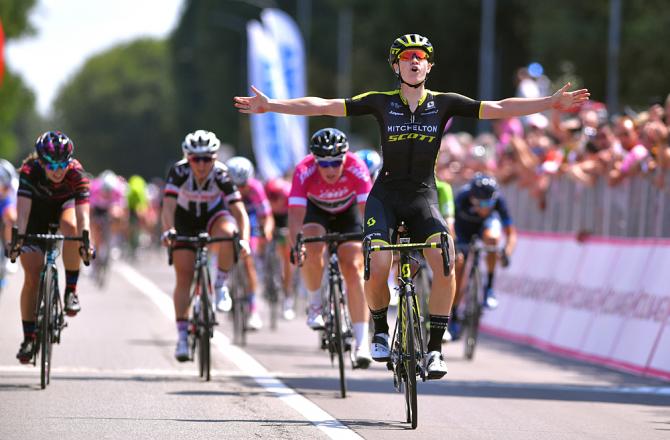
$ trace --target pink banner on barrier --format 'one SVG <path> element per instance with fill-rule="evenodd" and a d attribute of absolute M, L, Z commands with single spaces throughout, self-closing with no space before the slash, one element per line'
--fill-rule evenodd
<path fill-rule="evenodd" d="M 670 279 L 667 263 L 670 259 L 670 240 L 634 240 L 591 238 L 578 242 L 573 235 L 522 233 L 510 268 L 498 271 L 496 287 L 501 304 L 497 310 L 486 312 L 483 323 L 483 329 L 496 335 L 522 342 L 553 352 L 646 375 L 670 379 Z"/>

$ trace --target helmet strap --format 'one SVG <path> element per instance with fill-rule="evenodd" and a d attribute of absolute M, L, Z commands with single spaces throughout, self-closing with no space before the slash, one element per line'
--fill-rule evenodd
<path fill-rule="evenodd" d="M 416 84 L 411 84 L 405 81 L 404 80 L 401 75 L 399 71 L 396 74 L 396 75 L 401 83 L 413 88 L 418 88 L 423 85 L 424 85 L 427 79 L 427 75 L 426 74 L 426 78 L 422 81 Z"/>

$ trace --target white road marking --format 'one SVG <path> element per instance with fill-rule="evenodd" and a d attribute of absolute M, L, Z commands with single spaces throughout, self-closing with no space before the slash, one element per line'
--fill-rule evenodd
<path fill-rule="evenodd" d="M 231 343 L 229 338 L 219 331 L 215 331 L 213 343 L 229 360 L 239 368 L 242 374 L 253 379 L 267 391 L 275 394 L 285 403 L 294 409 L 328 436 L 333 439 L 362 439 L 359 435 L 315 404 L 286 385 L 251 356 L 243 350 Z M 174 310 L 171 297 L 150 280 L 123 262 L 119 262 L 112 267 L 121 274 L 140 291 L 153 301 L 167 318 L 174 319 Z"/>

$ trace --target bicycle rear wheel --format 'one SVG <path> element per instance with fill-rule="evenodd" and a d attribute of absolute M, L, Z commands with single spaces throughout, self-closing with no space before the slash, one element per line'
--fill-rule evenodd
<path fill-rule="evenodd" d="M 332 308 L 334 320 L 330 338 L 336 352 L 338 363 L 341 397 L 346 398 L 346 383 L 344 357 L 344 343 L 342 321 L 342 312 L 340 306 L 342 291 L 341 293 L 340 286 L 336 283 L 331 283 L 330 290 L 329 306 Z"/>
<path fill-rule="evenodd" d="M 417 377 L 417 369 L 416 336 L 416 327 L 414 311 L 414 296 L 408 296 L 403 292 L 404 297 L 402 306 L 405 319 L 404 336 L 403 347 L 405 352 L 403 357 L 404 361 L 405 381 L 405 397 L 407 422 L 411 424 L 412 429 L 416 429 L 418 422 L 417 385 L 416 379 Z M 407 285 L 405 289 L 411 289 Z"/>
<path fill-rule="evenodd" d="M 476 266 L 471 270 L 471 275 L 468 281 L 468 287 L 465 314 L 464 343 L 464 355 L 467 360 L 473 359 L 478 337 L 479 329 L 479 324 L 482 311 L 482 304 L 480 296 L 481 288 L 481 279 L 479 270 Z"/>

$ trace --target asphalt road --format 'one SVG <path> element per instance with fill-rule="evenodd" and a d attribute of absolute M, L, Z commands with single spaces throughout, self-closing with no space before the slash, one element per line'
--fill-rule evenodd
<path fill-rule="evenodd" d="M 174 277 L 163 253 L 144 253 L 139 261 L 114 263 L 108 286 L 99 291 L 84 273 L 79 286 L 83 312 L 69 320 L 61 344 L 55 347 L 51 385 L 45 390 L 39 389 L 39 368 L 20 365 L 15 357 L 21 337 L 19 294 L 23 274 L 12 274 L 0 297 L 0 439 L 66 438 L 70 439 L 197 438 L 355 438 L 384 439 L 428 438 L 471 439 L 670 439 L 670 383 L 641 378 L 561 358 L 485 336 L 472 363 L 462 359 L 460 345 L 445 346 L 449 374 L 442 380 L 419 384 L 419 427 L 413 432 L 404 421 L 404 397 L 394 391 L 391 374 L 379 363 L 366 370 L 347 370 L 349 397 L 340 399 L 338 374 L 326 353 L 319 349 L 316 334 L 305 326 L 303 312 L 293 322 L 281 321 L 277 332 L 264 329 L 250 335 L 244 350 L 229 344 L 230 320 L 223 314 L 214 340 L 212 381 L 204 382 L 198 377 L 195 364 L 175 362 L 173 355 L 176 334 L 170 296 Z"/>

